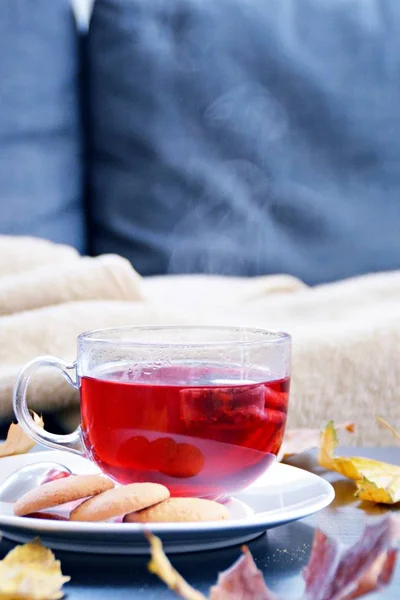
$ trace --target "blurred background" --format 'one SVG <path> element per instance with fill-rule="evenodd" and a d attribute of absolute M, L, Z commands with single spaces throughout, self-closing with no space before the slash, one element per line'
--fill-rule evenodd
<path fill-rule="evenodd" d="M 364 273 L 397 269 L 400 265 L 400 35 L 400 3 L 396 0 L 105 0 L 96 0 L 89 25 L 91 0 L 2 0 L 0 10 L 0 234 L 39 236 L 72 245 L 82 253 L 116 252 L 128 258 L 142 275 L 177 273 L 206 273 L 232 275 L 291 273 L 311 285 Z"/>

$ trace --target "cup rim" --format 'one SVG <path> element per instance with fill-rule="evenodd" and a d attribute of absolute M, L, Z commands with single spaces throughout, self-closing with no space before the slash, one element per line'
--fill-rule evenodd
<path fill-rule="evenodd" d="M 110 345 L 120 345 L 136 347 L 160 347 L 165 348 L 194 347 L 217 347 L 221 346 L 228 347 L 236 346 L 245 347 L 250 347 L 266 345 L 273 345 L 285 343 L 290 343 L 292 338 L 290 334 L 281 330 L 234 326 L 170 325 L 158 325 L 156 326 L 124 326 L 94 329 L 95 330 L 87 330 L 79 334 L 77 338 L 78 342 L 88 342 L 105 344 Z M 172 330 L 197 331 L 220 331 L 249 333 L 259 336 L 249 340 L 233 339 L 223 339 L 216 341 L 197 341 L 193 342 L 187 341 L 164 341 L 160 340 L 153 341 L 128 339 L 128 340 L 108 338 L 104 335 L 113 332 L 117 332 L 174 331 Z"/>

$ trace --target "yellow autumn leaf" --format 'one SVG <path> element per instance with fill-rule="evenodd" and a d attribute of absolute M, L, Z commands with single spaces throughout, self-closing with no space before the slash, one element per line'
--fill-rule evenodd
<path fill-rule="evenodd" d="M 284 460 L 293 456 L 301 454 L 315 448 L 318 448 L 320 444 L 320 429 L 313 429 L 300 428 L 296 429 L 290 429 L 285 432 L 282 445 L 278 456 L 278 460 Z M 337 430 L 345 430 L 353 434 L 355 427 L 353 423 L 347 422 L 337 426 Z"/>
<path fill-rule="evenodd" d="M 196 590 L 186 582 L 184 578 L 174 569 L 163 550 L 162 543 L 160 539 L 149 532 L 146 536 L 150 544 L 151 550 L 151 560 L 148 565 L 148 568 L 150 572 L 156 575 L 174 592 L 186 600 L 207 600 L 205 596 Z"/>
<path fill-rule="evenodd" d="M 387 504 L 392 504 L 400 501 L 400 470 L 398 475 L 389 476 L 389 482 L 382 480 L 379 482 L 369 481 L 368 479 L 364 478 L 359 486 L 356 494 L 358 498 L 373 502 Z"/>
<path fill-rule="evenodd" d="M 357 486 L 356 497 L 378 503 L 393 504 L 400 502 L 400 467 L 392 464 L 360 457 L 336 457 L 335 453 L 338 443 L 338 439 L 336 429 L 332 420 L 321 433 L 319 457 L 318 456 L 319 464 L 326 469 L 335 471 L 346 477 L 355 481 Z"/>
<path fill-rule="evenodd" d="M 3 444 L 0 444 L 0 458 L 27 453 L 32 448 L 35 446 L 35 442 L 24 432 L 19 424 L 12 423 L 9 428 L 6 440 Z M 36 424 L 40 427 L 44 428 L 44 423 L 42 418 L 32 411 L 31 414 Z"/>
<path fill-rule="evenodd" d="M 5 558 L 0 562 L 0 600 L 57 600 L 63 597 L 62 586 L 71 579 L 62 575 L 60 564 L 49 549 L 43 546 L 37 538 L 31 542 L 23 545 L 17 546 L 7 554 Z"/>

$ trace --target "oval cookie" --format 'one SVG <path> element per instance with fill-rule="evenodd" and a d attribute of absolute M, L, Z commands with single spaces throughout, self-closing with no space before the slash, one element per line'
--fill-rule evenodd
<path fill-rule="evenodd" d="M 15 515 L 22 516 L 50 508 L 98 494 L 114 487 L 113 482 L 105 476 L 98 474 L 93 475 L 74 475 L 62 479 L 58 479 L 42 485 L 37 488 L 26 493 L 15 503 L 13 508 Z"/>
<path fill-rule="evenodd" d="M 115 517 L 122 516 L 128 513 L 146 508 L 155 504 L 161 502 L 169 497 L 169 490 L 165 486 L 155 483 L 134 483 L 109 490 L 85 501 L 73 510 L 70 515 L 70 520 L 77 521 L 104 521 Z"/>
<path fill-rule="evenodd" d="M 188 522 L 229 520 L 229 513 L 226 507 L 214 501 L 197 498 L 170 498 L 161 503 L 125 516 L 124 522 L 139 522 L 143 523 L 156 522 Z"/>

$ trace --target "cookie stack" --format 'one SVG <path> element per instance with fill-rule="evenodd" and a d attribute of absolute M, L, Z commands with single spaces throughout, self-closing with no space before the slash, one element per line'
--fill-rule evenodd
<path fill-rule="evenodd" d="M 160 484 L 154 483 L 134 483 L 122 486 L 115 486 L 111 480 L 102 475 L 75 475 L 46 483 L 22 496 L 14 505 L 14 515 L 22 516 L 44 515 L 44 511 L 72 502 L 82 501 L 69 514 L 69 521 L 83 521 L 90 522 L 107 521 L 122 517 L 125 523 L 178 522 L 211 521 L 225 520 L 229 518 L 229 513 L 226 507 L 214 501 L 197 498 L 171 498 L 168 488 Z"/>

